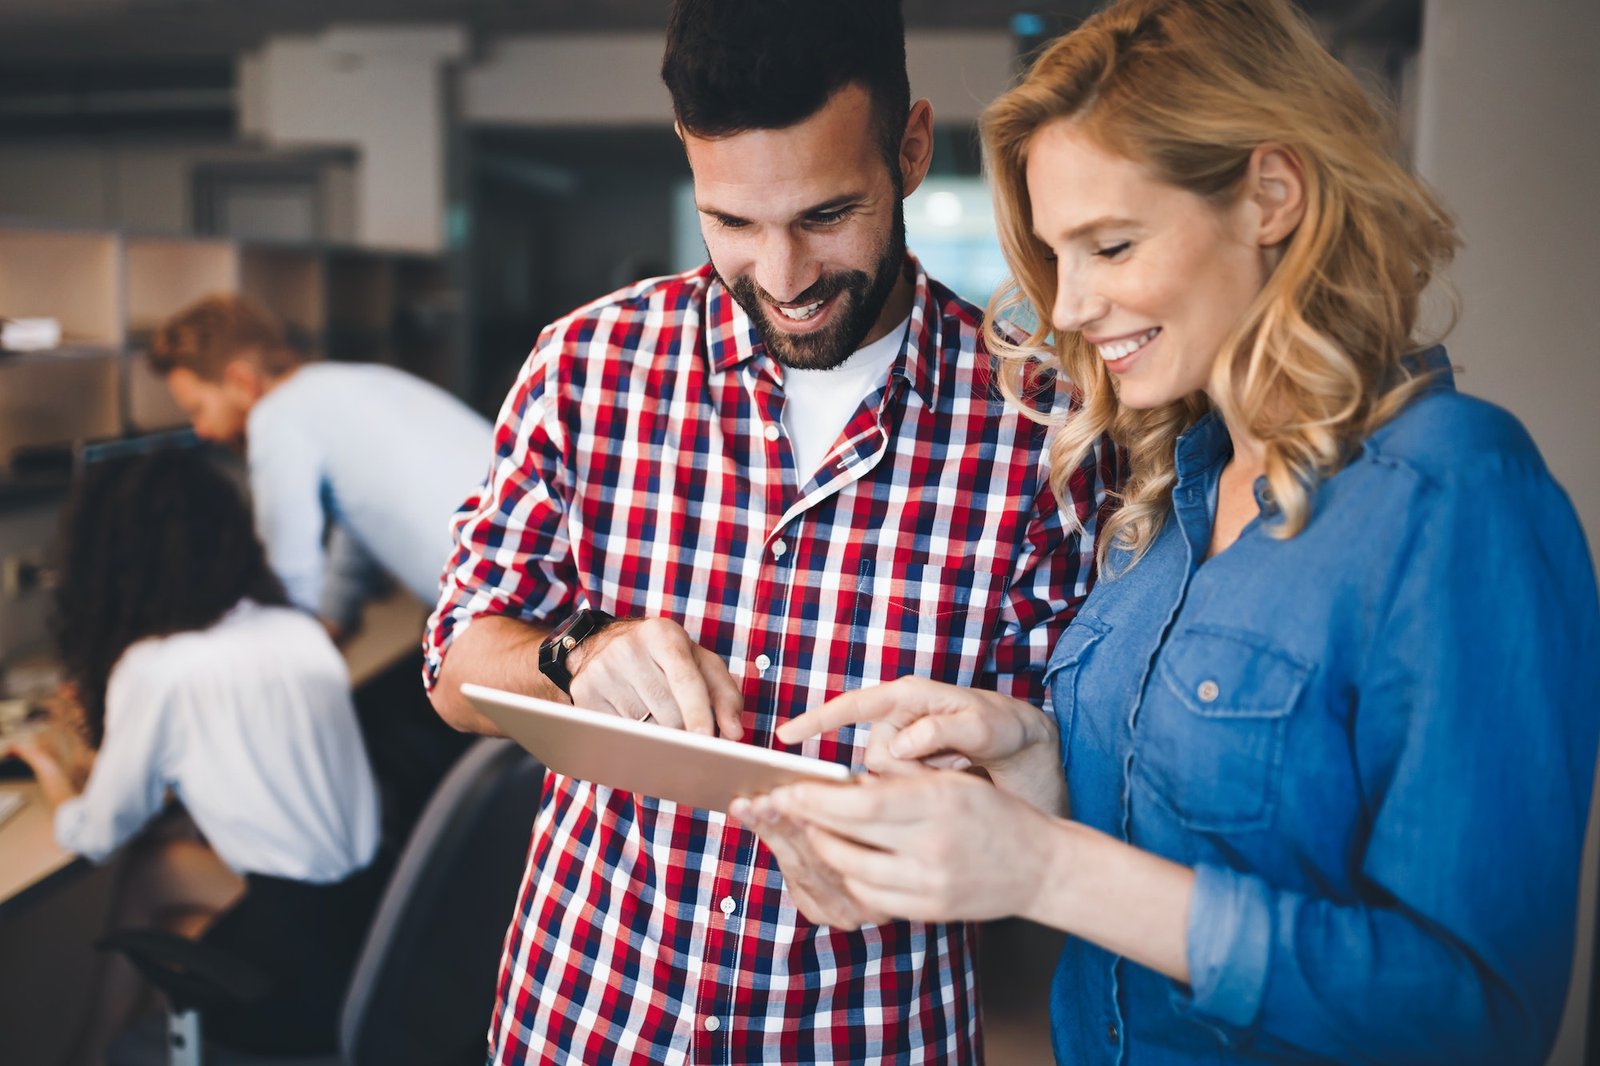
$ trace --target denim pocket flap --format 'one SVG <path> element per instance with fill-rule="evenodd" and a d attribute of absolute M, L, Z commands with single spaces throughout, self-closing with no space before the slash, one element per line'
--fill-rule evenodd
<path fill-rule="evenodd" d="M 1108 627 L 1097 618 L 1080 612 L 1058 640 L 1052 652 L 1046 668 L 1047 685 L 1057 672 L 1077 667 L 1087 653 L 1108 631 Z"/>
<path fill-rule="evenodd" d="M 1293 708 L 1312 671 L 1311 667 L 1253 634 L 1213 627 L 1191 629 L 1171 641 L 1161 658 L 1160 671 L 1163 682 L 1195 715 L 1211 718 L 1271 718 L 1285 715 Z"/>

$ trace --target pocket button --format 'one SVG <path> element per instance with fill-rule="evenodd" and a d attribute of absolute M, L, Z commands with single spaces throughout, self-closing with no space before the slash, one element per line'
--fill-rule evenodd
<path fill-rule="evenodd" d="M 1215 702 L 1220 694 L 1220 688 L 1214 680 L 1205 680 L 1198 685 L 1196 695 L 1201 702 L 1209 704 Z"/>

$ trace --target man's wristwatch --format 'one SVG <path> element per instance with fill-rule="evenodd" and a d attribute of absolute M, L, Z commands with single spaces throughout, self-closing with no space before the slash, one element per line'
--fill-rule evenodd
<path fill-rule="evenodd" d="M 564 693 L 570 696 L 571 672 L 567 664 L 570 655 L 586 640 L 617 619 L 613 616 L 601 610 L 582 609 L 570 616 L 554 629 L 540 646 L 538 663 L 540 671 Z"/>

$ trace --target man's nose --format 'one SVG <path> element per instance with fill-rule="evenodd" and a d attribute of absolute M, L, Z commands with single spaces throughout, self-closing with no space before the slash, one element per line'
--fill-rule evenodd
<path fill-rule="evenodd" d="M 821 274 L 818 264 L 810 254 L 805 242 L 792 233 L 777 231 L 768 234 L 764 239 L 754 274 L 756 282 L 771 298 L 780 303 L 792 303 L 817 281 Z"/>

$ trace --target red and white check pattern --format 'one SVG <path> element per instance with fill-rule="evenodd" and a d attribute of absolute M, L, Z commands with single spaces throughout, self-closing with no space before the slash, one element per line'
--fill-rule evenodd
<path fill-rule="evenodd" d="M 430 684 L 452 640 L 475 616 L 508 614 L 548 622 L 586 603 L 620 616 L 667 616 L 724 659 L 744 688 L 746 740 L 772 748 L 775 725 L 844 691 L 910 674 L 1005 691 L 1042 703 L 1041 671 L 1053 643 L 1088 590 L 1093 544 L 1065 530 L 1046 476 L 1045 431 L 1001 401 L 979 338 L 979 314 L 906 260 L 916 286 L 909 338 L 884 387 L 865 399 L 813 481 L 801 486 L 782 427 L 783 374 L 710 268 L 640 284 L 585 307 L 545 329 L 499 415 L 491 482 L 456 518 L 457 547 L 426 640 Z M 550 775 L 504 956 L 490 1038 L 491 1063 L 967 1062 L 981 1059 L 973 927 L 898 922 L 851 932 L 813 926 L 795 911 L 770 852 L 726 817 Z M 1108 448 L 1074 475 L 1072 504 L 1092 531 L 1112 457 Z M 810 756 L 859 765 L 867 732 L 851 729 L 803 745 Z"/>

